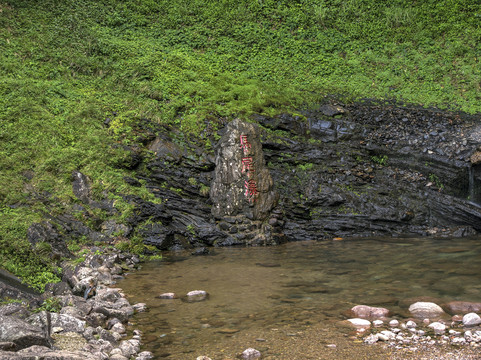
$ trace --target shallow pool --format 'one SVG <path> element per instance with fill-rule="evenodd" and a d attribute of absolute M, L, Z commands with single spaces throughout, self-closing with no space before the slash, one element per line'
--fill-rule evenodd
<path fill-rule="evenodd" d="M 433 297 L 437 303 L 460 300 L 481 302 L 481 239 L 364 239 L 291 243 L 275 247 L 239 248 L 214 248 L 208 256 L 192 256 L 188 253 L 166 253 L 163 260 L 145 263 L 141 270 L 128 275 L 119 285 L 132 303 L 145 302 L 149 308 L 148 312 L 135 315 L 133 319 L 134 327 L 143 331 L 144 350 L 151 350 L 157 358 L 178 359 L 194 359 L 201 354 L 216 359 L 233 359 L 246 348 L 253 347 L 261 351 L 266 359 L 297 359 L 388 358 L 391 351 L 377 346 L 362 345 L 352 331 L 341 324 L 351 306 L 362 304 L 385 307 L 391 310 L 395 318 L 408 317 L 407 308 L 414 297 Z M 190 290 L 205 290 L 210 294 L 206 301 L 189 303 L 183 298 Z M 180 298 L 171 300 L 155 298 L 165 292 L 175 292 Z"/>

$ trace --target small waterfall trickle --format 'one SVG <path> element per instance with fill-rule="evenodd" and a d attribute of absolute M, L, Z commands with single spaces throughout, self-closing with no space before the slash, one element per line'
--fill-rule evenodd
<path fill-rule="evenodd" d="M 481 173 L 481 169 L 476 168 L 472 166 L 468 166 L 468 190 L 466 196 L 469 203 L 478 207 L 481 207 L 481 180 L 479 176 Z"/>
<path fill-rule="evenodd" d="M 468 191 L 468 195 L 467 199 L 471 201 L 473 201 L 474 197 L 474 172 L 472 166 L 469 166 L 468 169 L 468 176 L 469 180 Z"/>

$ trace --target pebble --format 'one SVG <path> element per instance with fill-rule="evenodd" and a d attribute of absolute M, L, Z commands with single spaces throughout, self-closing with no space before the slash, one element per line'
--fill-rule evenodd
<path fill-rule="evenodd" d="M 144 351 L 142 352 L 141 352 L 137 355 L 136 360 L 147 360 L 154 359 L 154 357 L 152 353 L 148 351 Z"/>
<path fill-rule="evenodd" d="M 208 296 L 208 294 L 206 291 L 202 290 L 195 290 L 188 292 L 186 296 L 187 296 L 187 300 L 190 302 L 196 302 L 206 300 Z"/>
<path fill-rule="evenodd" d="M 378 342 L 379 338 L 379 334 L 371 334 L 365 338 L 364 341 L 365 343 L 369 344 L 373 344 L 377 342 Z"/>
<path fill-rule="evenodd" d="M 413 321 L 408 321 L 406 324 L 406 327 L 409 329 L 418 327 L 417 326 L 417 324 Z"/>
<path fill-rule="evenodd" d="M 147 309 L 147 307 L 145 303 L 137 303 L 132 306 L 135 311 L 138 312 L 145 312 Z"/>
<path fill-rule="evenodd" d="M 469 313 L 465 315 L 464 314 L 462 322 L 464 326 L 475 326 L 481 324 L 481 317 L 475 313 Z"/>
<path fill-rule="evenodd" d="M 357 327 L 369 327 L 371 326 L 371 322 L 369 320 L 357 318 L 353 318 L 355 319 L 348 319 L 349 322 L 353 325 Z"/>
<path fill-rule="evenodd" d="M 241 355 L 241 358 L 245 360 L 253 360 L 257 359 L 261 357 L 261 352 L 253 348 L 249 348 L 245 350 L 244 350 Z"/>
<path fill-rule="evenodd" d="M 389 322 L 389 326 L 394 327 L 400 326 L 399 325 L 399 321 L 395 319 L 394 319 Z"/>
<path fill-rule="evenodd" d="M 446 327 L 446 325 L 442 323 L 438 322 L 434 322 L 429 325 L 428 326 L 428 327 L 433 329 L 436 335 L 440 335 L 445 333 Z"/>
<path fill-rule="evenodd" d="M 164 293 L 159 295 L 157 298 L 162 299 L 173 299 L 177 298 L 176 294 L 172 292 L 167 292 L 169 293 Z"/>

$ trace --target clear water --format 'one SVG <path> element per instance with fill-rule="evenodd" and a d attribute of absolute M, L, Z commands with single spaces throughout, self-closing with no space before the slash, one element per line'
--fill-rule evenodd
<path fill-rule="evenodd" d="M 377 347 L 368 348 L 356 341 L 352 331 L 341 324 L 351 306 L 362 304 L 385 307 L 391 310 L 395 318 L 407 318 L 407 307 L 418 297 L 430 297 L 438 303 L 456 300 L 481 302 L 481 239 L 394 239 L 393 238 L 291 243 L 275 247 L 213 249 L 210 256 L 191 256 L 187 253 L 166 253 L 163 260 L 145 263 L 140 271 L 130 274 L 119 284 L 131 302 L 146 302 L 150 311 L 134 316 L 134 327 L 144 331 L 144 349 L 154 351 L 156 358 L 179 359 L 194 359 L 201 354 L 215 359 L 233 359 L 246 348 L 253 347 L 262 351 L 265 359 L 295 359 L 388 358 L 387 351 Z M 182 298 L 190 290 L 206 290 L 210 296 L 206 301 L 193 303 L 184 302 Z M 181 298 L 172 300 L 159 299 L 155 297 L 166 292 L 175 292 Z M 326 348 L 327 344 L 337 344 L 336 349 Z"/>

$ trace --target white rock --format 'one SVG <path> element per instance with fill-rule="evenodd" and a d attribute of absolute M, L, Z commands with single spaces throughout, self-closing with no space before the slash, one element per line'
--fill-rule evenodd
<path fill-rule="evenodd" d="M 208 296 L 208 294 L 206 291 L 202 290 L 194 290 L 187 293 L 187 300 L 192 302 L 201 301 L 205 300 Z"/>
<path fill-rule="evenodd" d="M 407 321 L 406 326 L 409 329 L 418 327 L 417 326 L 417 324 L 413 321 L 409 320 L 411 321 Z"/>
<path fill-rule="evenodd" d="M 387 337 L 388 340 L 392 340 L 394 339 L 396 335 L 393 332 L 386 330 L 382 331 L 379 333 L 381 334 L 386 337 Z"/>
<path fill-rule="evenodd" d="M 125 327 L 122 323 L 116 323 L 112 326 L 111 330 L 116 332 L 120 334 L 122 334 L 126 332 L 126 328 Z"/>
<path fill-rule="evenodd" d="M 131 306 L 134 308 L 135 312 L 145 312 L 147 309 L 147 305 L 144 303 L 138 303 Z"/>
<path fill-rule="evenodd" d="M 140 341 L 132 339 L 130 340 L 125 340 L 121 342 L 119 347 L 122 351 L 122 355 L 128 358 L 129 358 L 136 354 L 140 351 Z"/>
<path fill-rule="evenodd" d="M 451 344 L 454 345 L 465 345 L 466 343 L 466 339 L 461 337 L 455 337 L 451 340 Z"/>
<path fill-rule="evenodd" d="M 172 292 L 167 292 L 169 293 L 164 293 L 159 295 L 158 297 L 157 295 L 157 298 L 164 299 L 173 299 L 177 298 L 176 294 Z"/>
<path fill-rule="evenodd" d="M 389 339 L 389 337 L 381 333 L 378 333 L 377 336 L 378 340 L 384 341 L 388 341 Z"/>
<path fill-rule="evenodd" d="M 348 319 L 349 322 L 353 325 L 357 327 L 369 327 L 371 326 L 371 322 L 369 320 L 357 318 L 353 318 L 355 319 Z"/>
<path fill-rule="evenodd" d="M 372 334 L 368 336 L 364 339 L 365 344 L 366 343 L 369 344 L 373 344 L 377 342 L 380 339 L 379 334 Z"/>
<path fill-rule="evenodd" d="M 109 354 L 110 356 L 117 355 L 122 355 L 122 350 L 119 348 L 114 348 Z"/>
<path fill-rule="evenodd" d="M 395 319 L 394 319 L 389 322 L 389 326 L 394 327 L 400 326 L 399 325 L 399 321 Z"/>
<path fill-rule="evenodd" d="M 136 360 L 147 360 L 154 359 L 154 357 L 152 353 L 148 351 L 143 351 L 137 355 Z"/>
<path fill-rule="evenodd" d="M 374 319 L 373 324 L 375 327 L 379 327 L 383 325 L 385 323 L 381 320 L 375 320 Z"/>
<path fill-rule="evenodd" d="M 120 354 L 116 354 L 109 356 L 108 359 L 111 360 L 129 360 L 129 358 L 124 356 Z M 98 359 L 102 359 L 102 357 L 97 357 Z"/>
<path fill-rule="evenodd" d="M 469 313 L 463 316 L 463 325 L 466 326 L 475 326 L 481 324 L 481 320 L 480 316 L 475 313 Z"/>
<path fill-rule="evenodd" d="M 210 360 L 212 359 L 206 356 L 199 356 L 195 359 L 198 360 Z"/>
<path fill-rule="evenodd" d="M 409 309 L 410 313 L 414 316 L 418 318 L 434 318 L 442 315 L 445 314 L 442 308 L 438 305 L 434 303 L 430 302 L 417 302 L 413 304 L 409 307 Z"/>
<path fill-rule="evenodd" d="M 446 325 L 442 323 L 438 322 L 432 322 L 428 327 L 433 329 L 436 335 L 440 335 L 444 334 L 446 329 Z"/>
<path fill-rule="evenodd" d="M 244 350 L 241 356 L 242 359 L 247 360 L 253 360 L 257 359 L 261 357 L 261 353 L 257 350 L 253 348 L 247 348 L 249 349 Z"/>

